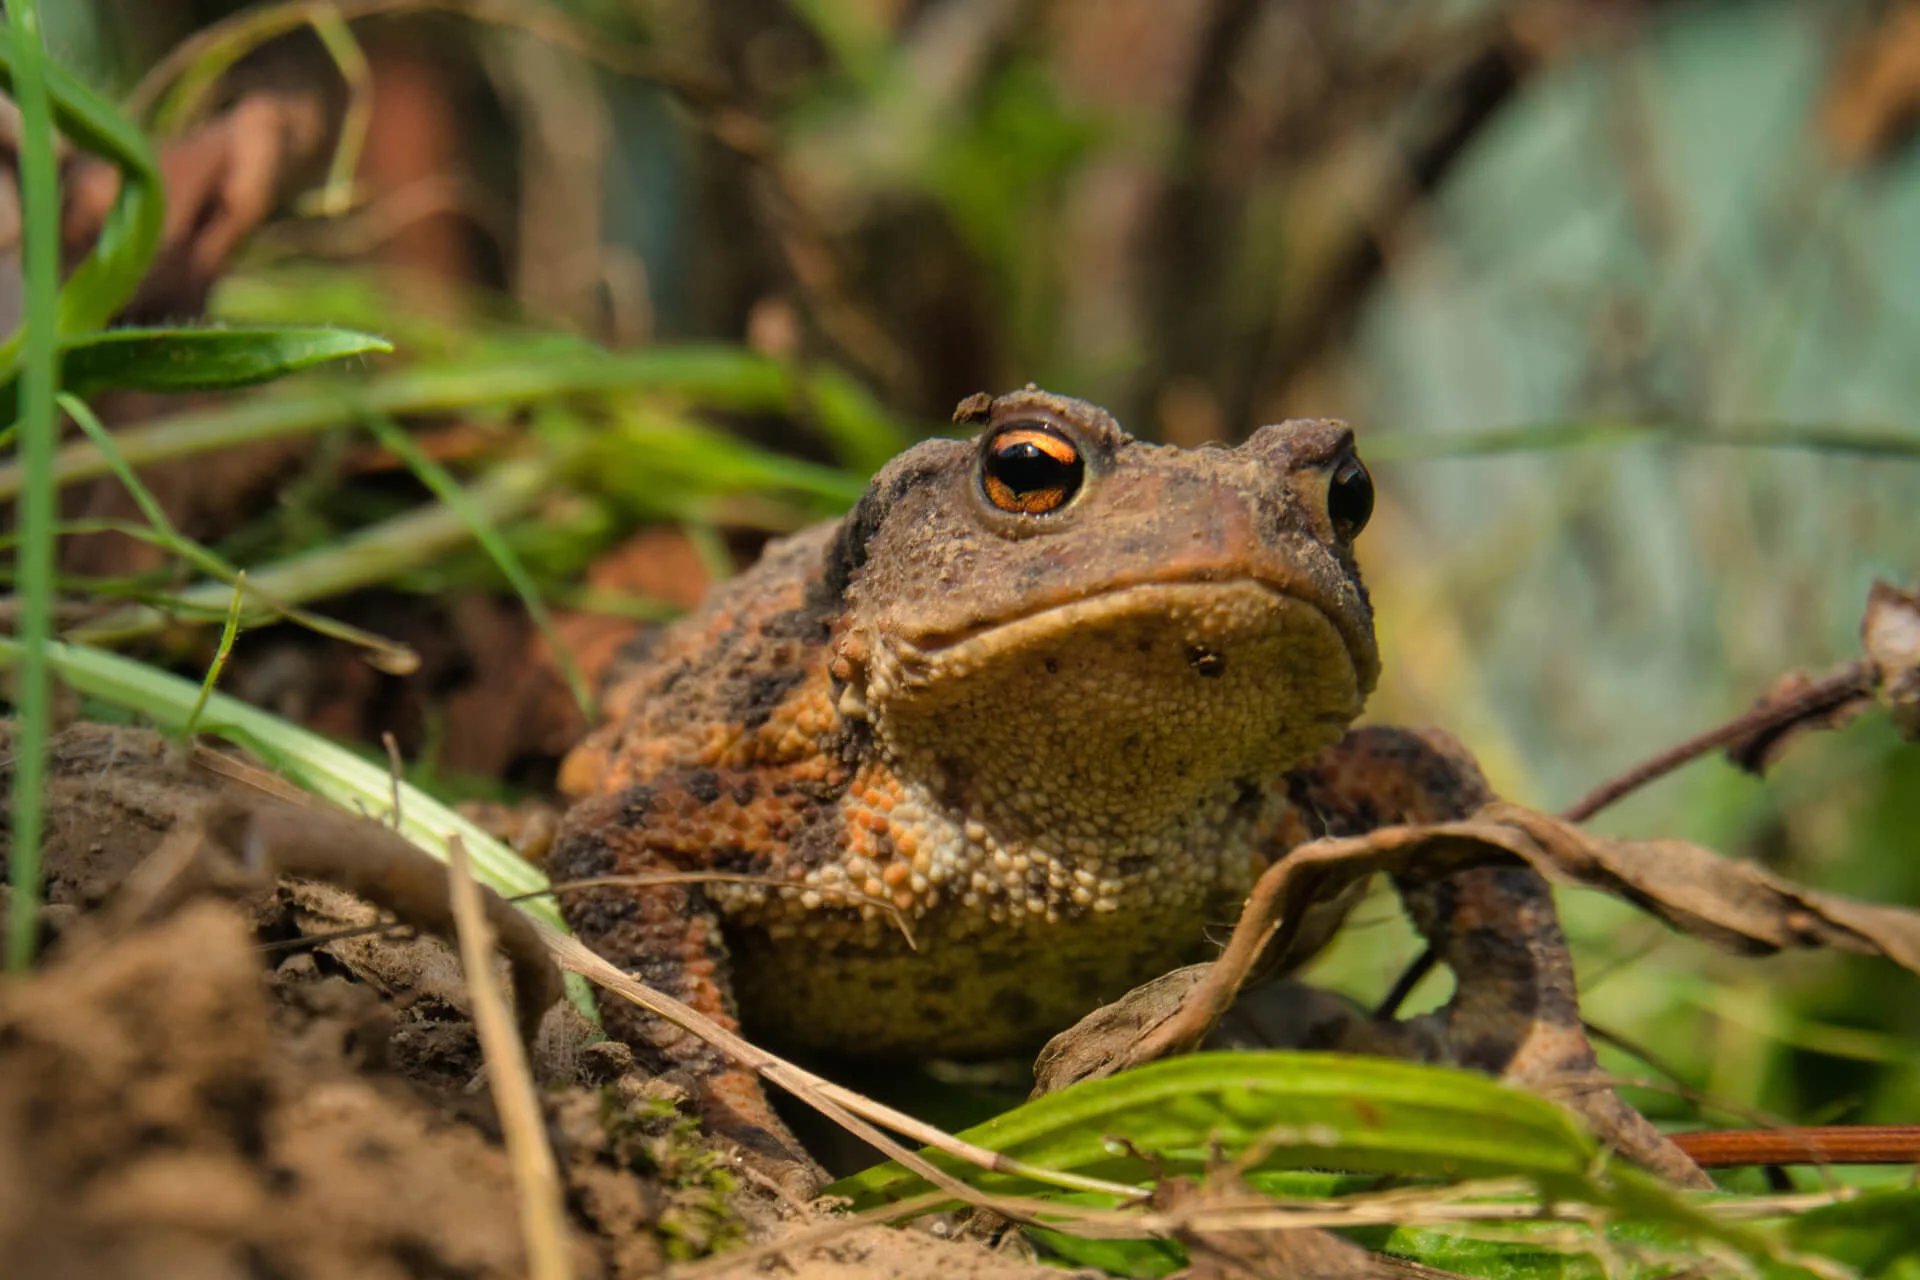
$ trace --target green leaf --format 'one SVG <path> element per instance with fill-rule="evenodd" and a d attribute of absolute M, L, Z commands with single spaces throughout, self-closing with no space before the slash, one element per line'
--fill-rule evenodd
<path fill-rule="evenodd" d="M 1818 1254 L 1857 1270 L 1862 1277 L 1892 1280 L 1920 1280 L 1920 1188 L 1909 1187 L 1864 1193 L 1855 1199 L 1813 1210 L 1789 1222 L 1785 1232 L 1790 1245 L 1800 1252 Z"/>
<path fill-rule="evenodd" d="M 19 619 L 16 627 L 25 648 L 16 686 L 21 728 L 10 808 L 12 847 L 5 958 L 10 973 L 28 970 L 35 955 L 42 887 L 39 860 L 44 817 L 43 780 L 51 711 L 47 652 L 54 600 L 55 506 L 48 482 L 58 430 L 53 401 L 58 389 L 56 326 L 60 304 L 58 247 L 59 195 L 46 56 L 35 0 L 13 0 L 8 6 L 9 37 L 4 53 L 6 89 L 14 95 L 19 112 L 18 163 L 21 226 L 25 234 L 21 258 L 22 324 L 0 351 L 8 369 L 23 370 L 27 394 L 20 429 L 20 469 L 32 482 L 16 513 L 21 533 Z"/>
<path fill-rule="evenodd" d="M 290 780 L 349 811 L 393 825 L 398 833 L 443 862 L 449 837 L 458 835 L 468 848 L 476 878 L 506 896 L 543 893 L 549 883 L 537 868 L 455 811 L 408 784 L 394 780 L 387 768 L 364 760 L 330 740 L 230 696 L 214 691 L 202 699 L 199 684 L 125 657 L 83 645 L 56 643 L 49 645 L 50 665 L 66 684 L 81 694 L 137 712 L 162 731 L 179 734 L 193 721 L 197 733 L 218 737 L 248 749 Z M 534 918 L 564 932 L 565 925 L 550 899 L 535 896 L 515 904 Z M 19 662 L 21 645 L 0 636 L 0 672 Z M 396 815 L 393 799 L 397 790 L 402 802 Z"/>
<path fill-rule="evenodd" d="M 1173 1242 L 1159 1239 L 1105 1239 L 1081 1237 L 1044 1228 L 1028 1226 L 1022 1230 L 1046 1252 L 1071 1266 L 1095 1269 L 1131 1280 L 1158 1280 L 1181 1269 L 1187 1262 L 1186 1251 Z"/>
<path fill-rule="evenodd" d="M 68 275 L 59 297 L 58 331 L 62 334 L 86 333 L 106 323 L 131 298 L 158 248 L 164 216 L 164 186 L 150 142 L 110 102 L 55 62 L 44 67 L 54 122 L 73 144 L 113 162 L 121 172 L 121 188 L 87 256 Z M 0 88 L 12 92 L 20 53 L 10 32 L 0 31 Z M 0 367 L 9 377 L 18 371 L 21 332 L 0 344 Z"/>
<path fill-rule="evenodd" d="M 778 362 L 730 347 L 685 346 L 616 353 L 578 349 L 509 358 L 498 353 L 433 368 L 411 368 L 355 384 L 337 380 L 155 420 L 118 433 L 117 440 L 126 461 L 135 468 L 211 450 L 354 424 L 366 412 L 399 416 L 489 408 L 499 413 L 527 404 L 573 397 L 643 393 L 695 402 L 703 408 L 749 412 L 794 412 L 800 394 L 810 386 Z M 864 488 L 865 478 L 791 460 L 766 482 L 831 497 L 836 504 L 850 505 Z M 63 484 L 106 472 L 106 461 L 90 443 L 76 442 L 62 450 L 55 467 L 55 483 Z M 17 466 L 0 465 L 0 502 L 17 495 L 22 478 Z"/>
<path fill-rule="evenodd" d="M 191 726 L 198 734 L 220 738 L 251 751 L 282 776 L 344 809 L 387 824 L 429 855 L 446 862 L 449 839 L 460 837 L 470 857 L 474 877 L 503 896 L 518 899 L 513 905 L 538 922 L 564 933 L 567 926 L 549 895 L 547 878 L 529 862 L 449 806 L 328 739 L 228 695 L 202 691 L 197 684 L 132 659 L 81 644 L 47 644 L 49 666 L 70 688 L 88 697 L 136 712 L 164 732 L 182 734 Z M 565 978 L 570 999 L 587 1017 L 597 1019 L 593 998 L 584 980 L 571 973 Z M 23 645 L 0 635 L 0 672 L 21 662 Z"/>
<path fill-rule="evenodd" d="M 1626 1267 L 1620 1239 L 1604 1241 L 1585 1228 L 1567 1223 L 1479 1225 L 1472 1229 L 1395 1226 L 1362 1228 L 1342 1233 L 1367 1248 L 1441 1270 L 1492 1280 L 1595 1280 L 1673 1271 L 1675 1258 L 1689 1256 L 1690 1252 L 1672 1240 L 1664 1241 L 1663 1265 L 1650 1268 Z"/>
<path fill-rule="evenodd" d="M 1138 1180 L 1158 1172 L 1201 1171 L 1214 1150 L 1229 1157 L 1257 1143 L 1264 1154 L 1256 1167 L 1316 1168 L 1457 1178 L 1527 1176 L 1557 1191 L 1584 1189 L 1599 1158 L 1597 1145 L 1564 1111 L 1546 1101 L 1463 1071 L 1346 1055 L 1276 1052 L 1202 1053 L 1164 1061 L 1036 1099 L 961 1135 L 967 1140 L 1032 1164 L 1115 1180 Z M 929 1185 L 891 1162 L 843 1180 L 829 1189 L 861 1208 L 924 1193 Z M 928 1151 L 926 1157 L 990 1193 L 1039 1194 L 1046 1188 L 1014 1175 L 983 1172 L 952 1158 Z"/>
<path fill-rule="evenodd" d="M 384 339 L 355 331 L 321 327 L 299 328 L 124 328 L 89 334 L 62 342 L 62 385 L 81 396 L 108 388 L 171 393 L 229 389 L 266 382 L 325 362 L 393 349 Z M 0 385 L 0 420 L 10 420 L 15 411 L 16 381 L 10 378 Z"/>
<path fill-rule="evenodd" d="M 1198 1054 L 1159 1062 L 1036 1099 L 959 1136 L 970 1142 L 1046 1169 L 1136 1184 L 1172 1174 L 1200 1175 L 1223 1159 L 1234 1161 L 1256 1182 L 1269 1169 L 1317 1169 L 1446 1179 L 1520 1178 L 1531 1182 L 1542 1200 L 1596 1205 L 1615 1221 L 1676 1229 L 1684 1240 L 1718 1242 L 1753 1258 L 1770 1257 L 1778 1242 L 1764 1231 L 1711 1214 L 1640 1171 L 1608 1158 L 1569 1113 L 1543 1098 L 1508 1088 L 1484 1076 L 1450 1068 L 1330 1053 L 1236 1051 Z M 842 1180 L 826 1190 L 862 1209 L 926 1193 L 930 1184 L 890 1162 Z M 920 1155 L 985 1193 L 1060 1198 L 1057 1191 L 1016 1173 L 988 1171 L 927 1148 Z"/>

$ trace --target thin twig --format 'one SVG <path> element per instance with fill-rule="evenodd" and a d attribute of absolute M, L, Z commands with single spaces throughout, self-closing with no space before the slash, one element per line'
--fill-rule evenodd
<path fill-rule="evenodd" d="M 1405 969 L 1387 994 L 1373 1011 L 1372 1017 L 1376 1020 L 1384 1020 L 1393 1017 L 1418 984 L 1438 965 L 1439 957 L 1437 949 L 1430 944 Z"/>
<path fill-rule="evenodd" d="M 1920 1125 L 1886 1126 L 1861 1125 L 1796 1127 L 1773 1130 L 1702 1130 L 1669 1134 L 1670 1139 L 1700 1166 L 1718 1168 L 1751 1165 L 1813 1164 L 1920 1164 Z"/>
<path fill-rule="evenodd" d="M 1581 1026 L 1591 1040 L 1607 1044 L 1639 1060 L 1676 1084 L 1685 1084 L 1684 1076 L 1677 1069 L 1639 1043 L 1621 1034 L 1605 1027 L 1583 1019 Z"/>
<path fill-rule="evenodd" d="M 543 923 L 538 926 L 556 963 L 696 1036 L 723 1054 L 814 1107 L 957 1200 L 1002 1211 L 1001 1206 L 874 1127 L 879 1124 L 979 1168 L 1074 1190 L 1090 1191 L 1130 1200 L 1146 1196 L 1147 1188 L 1038 1167 L 965 1141 L 803 1069 L 759 1047 L 682 1002 L 649 987 L 609 963 L 578 940 Z"/>
<path fill-rule="evenodd" d="M 571 1280 L 563 1188 L 548 1140 L 526 1057 L 495 970 L 495 941 L 482 904 L 480 888 L 470 875 L 464 843 L 455 835 L 448 838 L 449 896 L 457 932 L 462 966 L 471 998 L 473 1024 L 482 1049 L 490 1086 L 514 1176 L 529 1267 L 532 1280 Z"/>
<path fill-rule="evenodd" d="M 259 943 L 254 948 L 257 953 L 271 955 L 307 950 L 331 943 L 369 936 L 384 935 L 394 940 L 403 940 L 405 936 L 418 936 L 418 931 L 407 923 L 395 920 L 382 920 L 371 924 Z"/>
<path fill-rule="evenodd" d="M 1779 701 L 1769 700 L 1743 714 L 1670 747 L 1595 788 L 1560 815 L 1569 822 L 1582 823 L 1611 804 L 1706 753 L 1749 737 L 1775 732 L 1795 722 L 1827 712 L 1871 691 L 1874 674 L 1869 663 L 1855 662 Z"/>
<path fill-rule="evenodd" d="M 403 821 L 402 799 L 404 776 L 404 762 L 396 736 L 390 731 L 382 731 L 381 740 L 387 755 L 391 785 L 391 812 L 388 816 L 388 825 L 397 832 L 402 829 Z"/>

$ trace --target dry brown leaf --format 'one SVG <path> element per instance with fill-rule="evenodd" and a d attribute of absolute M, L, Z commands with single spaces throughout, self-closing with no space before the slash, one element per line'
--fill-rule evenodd
<path fill-rule="evenodd" d="M 1871 589 L 1862 626 L 1862 643 L 1868 659 L 1876 670 L 1879 699 L 1886 706 L 1897 729 L 1909 741 L 1920 740 L 1920 594 L 1905 592 L 1884 581 L 1876 581 Z"/>
<path fill-rule="evenodd" d="M 1462 822 L 1383 828 L 1361 836 L 1317 841 L 1297 849 L 1268 870 L 1257 883 L 1224 954 L 1196 980 L 1183 979 L 1184 995 L 1168 1012 L 1138 1004 L 1128 1012 L 1140 1025 L 1139 1035 L 1123 1051 L 1103 1046 L 1091 1073 L 1104 1074 L 1196 1048 L 1219 1021 L 1262 956 L 1284 953 L 1309 906 L 1378 871 L 1434 878 L 1477 866 L 1523 863 L 1553 881 L 1600 889 L 1638 905 L 1683 932 L 1747 953 L 1821 947 L 1880 956 L 1920 973 L 1920 913 L 1900 907 L 1861 903 L 1794 884 L 1759 867 L 1731 861 L 1697 844 L 1675 840 L 1620 840 L 1594 835 L 1565 820 L 1499 801 Z"/>
<path fill-rule="evenodd" d="M 1763 726 L 1728 743 L 1724 754 L 1731 764 L 1755 776 L 1763 776 L 1803 733 L 1835 730 L 1843 727 L 1872 705 L 1871 673 L 1856 662 L 1839 674 L 1854 678 L 1817 680 L 1801 670 L 1782 675 L 1743 718 L 1763 720 Z"/>
<path fill-rule="evenodd" d="M 1905 908 L 1860 902 L 1804 887 L 1755 865 L 1732 861 L 1700 845 L 1678 840 L 1616 840 L 1598 836 L 1557 819 L 1515 805 L 1499 804 L 1484 809 L 1476 821 L 1499 823 L 1518 831 L 1534 850 L 1527 860 L 1547 878 L 1599 889 L 1637 904 L 1679 930 L 1736 950 L 1762 953 L 1793 948 L 1826 948 L 1884 957 L 1920 973 L 1920 913 Z"/>

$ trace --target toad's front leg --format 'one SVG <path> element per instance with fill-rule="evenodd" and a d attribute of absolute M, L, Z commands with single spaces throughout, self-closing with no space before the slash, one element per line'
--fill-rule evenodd
<path fill-rule="evenodd" d="M 1603 1138 L 1631 1158 L 1682 1185 L 1707 1185 L 1698 1167 L 1604 1082 L 1581 1019 L 1574 967 L 1547 882 L 1527 867 L 1489 867 L 1433 877 L 1409 870 L 1394 879 L 1412 922 L 1455 976 L 1456 993 L 1445 1007 L 1401 1026 L 1408 1035 L 1393 1037 L 1426 1058 L 1480 1070 L 1548 1094 L 1581 1114 Z M 1465 818 L 1494 798 L 1475 762 L 1458 741 L 1439 733 L 1370 726 L 1353 732 L 1292 778 L 1294 793 L 1332 835 L 1356 835 L 1383 825 L 1439 823 Z"/>
<path fill-rule="evenodd" d="M 546 864 L 570 927 L 599 954 L 656 990 L 683 1002 L 730 1030 L 738 1030 L 728 952 L 710 890 L 697 883 L 637 883 L 565 889 L 565 883 L 614 877 L 643 879 L 715 871 L 715 849 L 740 848 L 742 827 L 760 818 L 724 775 L 704 770 L 682 777 L 673 774 L 579 802 L 566 816 Z M 686 1081 L 710 1129 L 738 1144 L 760 1169 L 791 1189 L 811 1191 L 822 1180 L 818 1168 L 774 1112 L 756 1074 L 691 1033 L 622 1001 L 607 999 L 600 1004 L 607 1031 L 633 1048 L 644 1069 Z M 726 866 L 727 872 L 765 875 L 768 868 L 743 862 Z"/>

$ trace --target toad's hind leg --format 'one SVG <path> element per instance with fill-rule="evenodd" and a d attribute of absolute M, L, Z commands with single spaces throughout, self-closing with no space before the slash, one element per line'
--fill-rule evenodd
<path fill-rule="evenodd" d="M 659 883 L 592 887 L 560 892 L 563 914 L 574 931 L 600 955 L 657 991 L 681 1001 L 731 1031 L 740 1029 L 731 987 L 730 963 L 717 912 L 699 883 Z M 687 839 L 690 830 L 711 831 L 710 825 L 685 822 L 689 814 L 710 812 L 718 801 L 714 772 L 690 775 L 691 787 L 678 785 L 670 778 L 581 801 L 566 815 L 546 865 L 555 886 L 607 877 L 642 877 L 716 869 L 714 851 L 708 841 Z M 811 1192 L 820 1180 L 819 1170 L 773 1110 L 757 1076 L 696 1035 L 610 996 L 599 1003 L 607 1032 L 632 1047 L 644 1070 L 688 1081 L 701 1114 L 713 1131 L 738 1144 L 758 1167 L 792 1189 Z"/>
<path fill-rule="evenodd" d="M 1456 992 L 1446 1007 L 1402 1025 L 1426 1057 L 1483 1071 L 1553 1096 L 1583 1116 L 1602 1138 L 1636 1161 L 1683 1185 L 1706 1185 L 1700 1169 L 1600 1078 L 1597 1061 L 1581 1020 L 1574 967 L 1547 882 L 1527 867 L 1489 867 L 1435 876 L 1409 870 L 1394 879 L 1412 922 L 1456 979 Z M 1473 759 L 1457 741 L 1439 732 L 1370 727 L 1354 731 L 1294 778 L 1296 792 L 1335 835 L 1354 835 L 1379 826 L 1444 822 L 1464 818 L 1494 798 Z"/>

